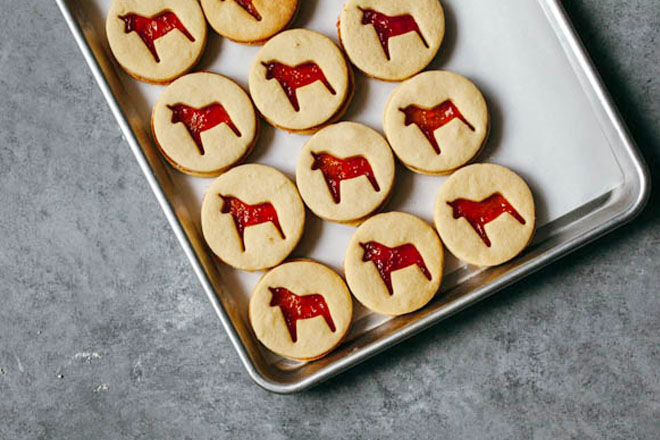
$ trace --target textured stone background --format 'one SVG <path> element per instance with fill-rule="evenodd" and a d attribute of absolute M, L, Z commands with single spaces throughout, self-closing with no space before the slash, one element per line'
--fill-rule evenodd
<path fill-rule="evenodd" d="M 505 439 L 652 439 L 660 432 L 660 275 L 658 193 L 638 220 L 477 306 L 309 392 L 293 396 L 271 395 L 251 383 L 199 286 L 52 0 L 0 0 L 0 251 L 0 439 L 43 439 L 394 438 Z M 660 138 L 659 42 L 660 10 L 657 0 L 565 0 L 565 4 L 652 169 L 657 187 Z"/>

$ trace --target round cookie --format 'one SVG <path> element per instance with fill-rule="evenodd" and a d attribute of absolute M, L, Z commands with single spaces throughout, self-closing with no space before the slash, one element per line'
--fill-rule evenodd
<path fill-rule="evenodd" d="M 248 95 L 238 84 L 223 76 L 209 72 L 198 72 L 181 77 L 168 86 L 154 106 L 151 122 L 154 138 L 160 150 L 169 163 L 184 173 L 202 177 L 216 176 L 225 170 L 239 162 L 252 150 L 257 138 L 258 124 L 254 107 Z"/>
<path fill-rule="evenodd" d="M 201 214 L 202 232 L 209 247 L 221 260 L 235 268 L 250 271 L 267 269 L 280 263 L 291 253 L 301 238 L 305 219 L 305 209 L 295 186 L 284 174 L 273 168 L 256 164 L 249 164 L 236 167 L 222 175 L 213 182 L 204 197 Z"/>
<path fill-rule="evenodd" d="M 192 68 L 200 58 L 206 43 L 207 28 L 205 19 L 201 8 L 196 0 L 114 0 L 108 12 L 106 23 L 106 32 L 112 53 L 127 73 L 139 80 L 157 84 L 167 84 Z"/>
<path fill-rule="evenodd" d="M 394 183 L 395 173 L 394 158 L 387 141 L 376 131 L 362 124 L 351 122 L 341 122 L 323 128 L 306 143 L 299 156 L 296 173 L 297 186 L 305 203 L 317 216 L 330 221 L 349 223 L 360 221 L 383 205 L 388 198 Z"/>
<path fill-rule="evenodd" d="M 458 258 L 470 264 L 482 266 L 492 266 L 501 264 L 517 256 L 530 243 L 535 227 L 535 207 L 532 193 L 524 180 L 512 171 L 499 165 L 482 163 L 470 165 L 456 172 L 444 183 L 436 197 L 434 219 L 435 225 L 445 245 Z"/>
<path fill-rule="evenodd" d="M 342 278 L 335 272 L 326 266 L 312 260 L 301 260 L 283 264 L 265 274 L 253 289 L 249 305 L 249 319 L 256 336 L 268 349 L 284 357 L 295 360 L 307 361 L 322 357 L 339 345 L 348 332 L 352 318 L 352 300 L 348 289 Z"/>
<path fill-rule="evenodd" d="M 386 135 L 395 153 L 405 166 L 414 171 L 426 174 L 446 174 L 472 160 L 481 150 L 486 140 L 489 130 L 489 115 L 485 100 L 478 88 L 470 81 L 461 75 L 447 71 L 429 71 L 420 74 L 401 84 L 392 94 L 385 108 L 383 124 Z"/>
<path fill-rule="evenodd" d="M 258 53 L 251 67 L 249 78 L 250 93 L 256 106 L 265 119 L 274 126 L 293 132 L 310 133 L 339 118 L 345 112 L 353 92 L 352 73 L 340 49 L 327 37 L 317 32 L 301 29 L 295 29 L 283 32 L 269 40 Z"/>
<path fill-rule="evenodd" d="M 389 0 L 348 0 L 341 13 L 338 24 L 339 38 L 351 62 L 366 75 L 387 81 L 401 81 L 421 71 L 433 60 L 441 45 L 445 30 L 444 11 L 438 0 L 419 0 L 411 1 Z"/>
<path fill-rule="evenodd" d="M 344 265 L 347 282 L 354 296 L 366 307 L 378 313 L 395 316 L 412 312 L 421 308 L 431 300 L 438 290 L 442 279 L 444 255 L 441 242 L 433 228 L 422 220 L 410 214 L 399 212 L 391 212 L 377 215 L 364 222 L 357 230 L 350 241 L 346 253 Z"/>
<path fill-rule="evenodd" d="M 299 0 L 201 0 L 201 5 L 209 23 L 216 32 L 223 36 L 239 43 L 256 44 L 262 44 L 269 38 L 289 26 L 294 19 L 299 6 Z"/>

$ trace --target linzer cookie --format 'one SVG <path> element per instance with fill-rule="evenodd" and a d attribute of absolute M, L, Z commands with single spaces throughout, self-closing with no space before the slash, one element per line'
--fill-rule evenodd
<path fill-rule="evenodd" d="M 217 175 L 242 160 L 251 150 L 255 143 L 257 135 L 257 120 L 254 108 L 248 95 L 238 84 L 223 76 L 208 72 L 200 72 L 183 76 L 172 83 L 164 92 L 154 106 L 151 123 L 154 137 L 159 148 L 167 160 L 176 168 L 185 173 L 201 177 Z"/>
<path fill-rule="evenodd" d="M 206 22 L 201 8 L 196 0 L 114 0 L 109 10 L 106 22 L 106 31 L 112 53 L 124 70 L 136 79 L 152 83 L 161 84 L 168 83 L 188 71 L 196 64 L 202 53 L 206 43 Z"/>
<path fill-rule="evenodd" d="M 522 178 L 507 168 L 493 164 L 475 164 L 463 168 L 455 173 L 443 184 L 435 201 L 435 225 L 447 248 L 458 258 L 470 264 L 485 266 L 491 266 L 501 264 L 515 257 L 527 246 L 531 239 L 535 228 L 535 206 L 531 191 Z"/>
<path fill-rule="evenodd" d="M 268 122 L 275 126 L 294 132 L 314 132 L 340 117 L 345 111 L 353 91 L 352 75 L 341 51 L 330 39 L 314 31 L 296 29 L 283 32 L 272 38 L 258 53 L 251 67 L 249 78 L 250 93 L 257 108 Z"/>
<path fill-rule="evenodd" d="M 297 184 L 304 202 L 316 215 L 327 220 L 348 223 L 359 221 L 378 209 L 388 198 L 394 182 L 395 171 L 393 155 L 385 139 L 376 131 L 364 125 L 352 122 L 342 122 L 324 128 L 311 138 L 303 148 L 299 156 L 296 173 Z"/>
<path fill-rule="evenodd" d="M 391 212 L 374 216 L 362 224 L 351 239 L 347 249 L 344 265 L 347 282 L 354 296 L 366 307 L 378 313 L 389 315 L 399 315 L 415 311 L 427 304 L 434 296 L 440 285 L 443 272 L 443 252 L 442 245 L 435 231 L 424 221 L 412 215 L 399 212 Z"/>
<path fill-rule="evenodd" d="M 335 272 L 322 264 L 309 260 L 303 260 L 285 263 L 265 274 L 253 289 L 249 305 L 249 319 L 256 336 L 268 349 L 287 358 L 297 360 L 312 360 L 323 356 L 340 344 L 349 329 L 352 317 L 352 300 L 348 289 L 342 278 Z"/>
<path fill-rule="evenodd" d="M 417 73 L 426 67 L 436 55 L 443 40 L 445 28 L 443 9 L 438 0 L 418 0 L 412 1 L 390 0 L 348 0 L 340 16 L 338 26 L 340 40 L 351 62 L 359 69 L 369 76 L 390 81 L 400 81 Z"/>
<path fill-rule="evenodd" d="M 221 35 L 237 42 L 252 44 L 261 44 L 269 38 L 288 26 L 293 21 L 299 5 L 299 0 L 201 0 L 201 5 L 212 28 Z"/>
<path fill-rule="evenodd" d="M 485 143 L 489 129 L 489 115 L 485 100 L 478 88 L 470 81 L 461 75 L 447 71 L 432 71 L 422 73 L 401 84 L 392 94 L 385 108 L 383 125 L 387 137 L 396 155 L 411 170 L 426 174 L 446 174 L 467 163 L 479 153 Z"/>
<path fill-rule="evenodd" d="M 285 175 L 273 168 L 255 164 L 250 164 L 237 167 L 227 172 L 214 181 L 208 190 L 203 201 L 201 217 L 203 235 L 212 251 L 224 262 L 235 268 L 251 271 L 266 269 L 277 265 L 289 255 L 298 243 L 302 234 L 305 220 L 305 209 L 295 186 Z"/>

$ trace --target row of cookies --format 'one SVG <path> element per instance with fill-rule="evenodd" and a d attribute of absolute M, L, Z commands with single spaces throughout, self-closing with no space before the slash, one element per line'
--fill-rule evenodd
<path fill-rule="evenodd" d="M 299 7 L 299 0 L 279 0 L 275 2 L 264 0 L 200 0 L 155 0 L 114 0 L 109 10 L 106 21 L 106 32 L 112 53 L 124 70 L 136 79 L 155 84 L 167 84 L 192 69 L 202 56 L 207 41 L 207 22 L 221 35 L 238 42 L 253 44 L 261 44 L 291 24 Z"/>
<path fill-rule="evenodd" d="M 111 49 L 121 66 L 136 79 L 157 84 L 166 84 L 189 71 L 200 59 L 206 44 L 208 23 L 219 34 L 236 42 L 250 44 L 263 44 L 292 23 L 299 8 L 299 0 L 180 0 L 115 0 L 110 7 L 106 23 L 106 31 Z M 397 0 L 347 0 L 337 22 L 339 40 L 347 56 L 354 65 L 368 76 L 391 81 L 403 80 L 424 69 L 436 55 L 443 40 L 445 29 L 443 8 L 437 0 L 417 0 L 413 2 L 401 2 Z"/>
<path fill-rule="evenodd" d="M 255 59 L 250 77 L 250 96 L 231 79 L 209 72 L 199 72 L 183 76 L 171 84 L 156 102 L 152 115 L 152 129 L 156 142 L 164 156 L 175 168 L 192 175 L 204 177 L 216 176 L 245 158 L 255 145 L 258 133 L 258 121 L 253 102 L 258 106 L 261 114 L 275 125 L 286 124 L 289 129 L 299 128 L 303 131 L 316 131 L 342 114 L 347 97 L 333 99 L 332 94 L 323 99 L 317 96 L 325 86 L 322 80 L 315 80 L 298 93 L 286 94 L 290 87 L 269 80 L 267 63 L 268 54 Z M 413 171 L 428 174 L 446 174 L 473 160 L 485 144 L 489 129 L 489 116 L 485 100 L 476 86 L 463 76 L 449 71 L 427 71 L 404 82 L 393 92 L 384 110 L 383 127 L 389 144 L 403 164 Z M 290 43 L 311 37 L 332 44 L 329 39 L 311 31 L 296 30 L 283 33 L 271 40 L 288 39 Z M 374 136 L 364 134 L 364 142 L 382 150 Z M 340 83 L 335 80 L 333 91 L 339 90 L 348 93 L 349 82 Z M 338 133 L 333 133 L 338 144 L 345 145 Z M 303 100 L 306 111 L 294 111 L 300 108 L 299 100 Z M 320 214 L 324 218 L 333 220 L 333 216 Z M 317 142 L 328 143 L 322 136 Z M 346 132 L 344 136 L 354 136 L 353 132 Z M 300 44 L 301 48 L 316 47 Z M 357 219 L 342 219 L 338 221 L 348 221 Z"/>

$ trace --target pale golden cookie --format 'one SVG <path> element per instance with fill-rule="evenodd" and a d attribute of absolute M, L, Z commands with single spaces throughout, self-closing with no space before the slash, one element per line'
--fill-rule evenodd
<path fill-rule="evenodd" d="M 444 11 L 438 0 L 348 0 L 343 8 L 338 24 L 340 41 L 352 63 L 359 69 L 369 76 L 390 81 L 401 81 L 421 71 L 433 60 L 441 45 L 445 33 Z"/>
<path fill-rule="evenodd" d="M 352 318 L 352 300 L 348 289 L 342 278 L 335 272 L 326 266 L 311 260 L 303 260 L 285 263 L 265 274 L 253 289 L 249 305 L 249 319 L 256 336 L 268 349 L 286 358 L 297 360 L 312 360 L 323 356 L 340 344 L 349 330 Z"/>
<path fill-rule="evenodd" d="M 362 124 L 351 122 L 343 122 L 323 128 L 305 144 L 299 156 L 296 173 L 297 186 L 306 205 L 318 216 L 330 221 L 349 223 L 361 220 L 379 208 L 387 199 L 392 189 L 395 175 L 394 159 L 388 143 L 378 132 Z"/>
<path fill-rule="evenodd" d="M 201 0 L 201 5 L 210 24 L 217 33 L 236 42 L 252 44 L 261 44 L 269 38 L 287 27 L 293 21 L 299 5 L 299 0 Z"/>
<path fill-rule="evenodd" d="M 447 71 L 429 71 L 420 74 L 401 84 L 392 94 L 385 108 L 383 124 L 385 133 L 395 153 L 405 166 L 414 171 L 427 174 L 446 174 L 472 160 L 481 150 L 486 140 L 489 130 L 489 115 L 485 100 L 478 88 L 470 81 L 461 75 Z"/>
<path fill-rule="evenodd" d="M 273 125 L 291 131 L 312 131 L 335 119 L 346 109 L 348 101 L 352 94 L 350 69 L 340 49 L 327 37 L 317 32 L 301 29 L 296 29 L 283 32 L 272 38 L 258 53 L 251 67 L 249 78 L 250 93 L 256 106 L 265 119 Z"/>
<path fill-rule="evenodd" d="M 507 168 L 498 165 L 485 163 L 471 165 L 458 170 L 443 184 L 436 198 L 434 219 L 436 227 L 445 245 L 458 258 L 470 264 L 485 266 L 499 265 L 517 256 L 529 243 L 533 235 L 536 221 L 533 195 L 523 179 Z"/>
<path fill-rule="evenodd" d="M 347 282 L 354 296 L 366 307 L 378 313 L 389 315 L 400 315 L 418 310 L 429 302 L 438 290 L 442 279 L 444 255 L 441 242 L 433 228 L 422 220 L 412 215 L 400 212 L 391 212 L 377 215 L 364 222 L 356 231 L 347 248 L 344 265 Z"/>
<path fill-rule="evenodd" d="M 217 178 L 208 189 L 203 201 L 201 216 L 203 234 L 210 248 L 222 261 L 236 268 L 249 271 L 262 270 L 275 266 L 285 259 L 293 250 L 299 241 L 303 231 L 305 216 L 305 209 L 295 186 L 284 174 L 273 168 L 256 164 L 249 164 L 236 167 Z"/>
<path fill-rule="evenodd" d="M 112 53 L 127 73 L 139 80 L 157 84 L 166 84 L 190 70 L 200 58 L 206 43 L 207 25 L 201 8 L 196 0 L 114 0 L 108 12 L 106 23 L 106 32 Z"/>
<path fill-rule="evenodd" d="M 185 173 L 198 176 L 215 176 L 242 160 L 251 150 L 255 143 L 258 129 L 256 114 L 249 96 L 238 84 L 223 76 L 208 72 L 199 72 L 184 76 L 174 81 L 163 93 L 154 106 L 151 123 L 154 137 L 159 148 L 167 160 L 176 168 Z"/>

